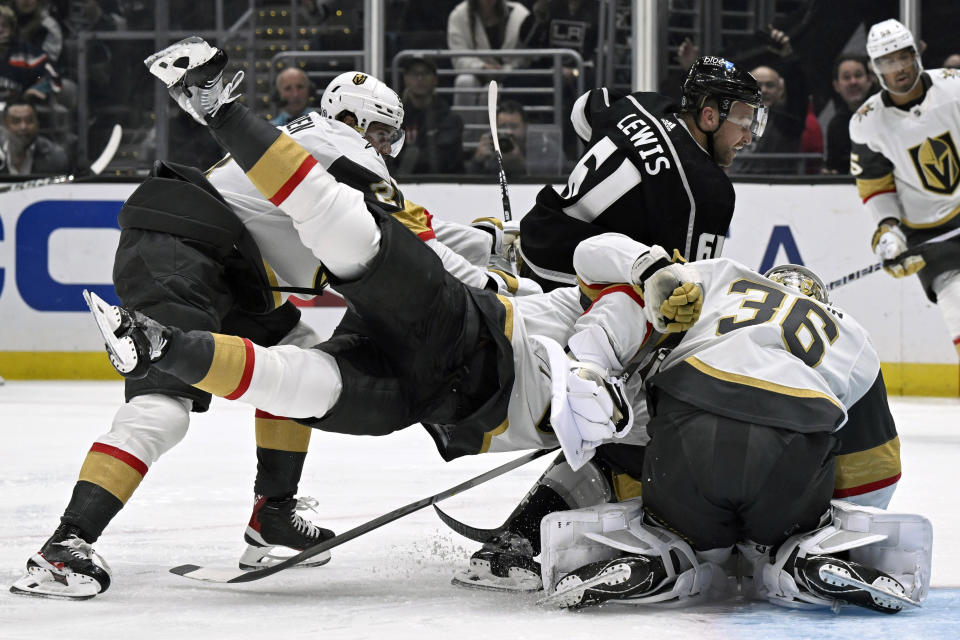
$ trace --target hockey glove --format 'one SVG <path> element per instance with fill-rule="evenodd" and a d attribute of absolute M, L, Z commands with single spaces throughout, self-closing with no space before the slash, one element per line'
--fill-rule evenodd
<path fill-rule="evenodd" d="M 582 439 L 588 442 L 599 442 L 619 437 L 630 424 L 632 417 L 629 404 L 624 397 L 621 380 L 607 376 L 598 366 L 588 363 L 571 360 L 569 373 L 567 379 L 567 395 L 569 406 Z"/>
<path fill-rule="evenodd" d="M 519 242 L 519 222 L 513 221 L 502 221 L 496 218 L 486 217 L 473 220 L 470 226 L 490 234 L 492 239 L 490 258 L 490 266 L 497 269 L 515 272 L 516 253 Z"/>
<path fill-rule="evenodd" d="M 702 308 L 703 300 L 698 271 L 691 265 L 671 263 L 666 252 L 662 247 L 654 245 L 646 252 L 637 258 L 632 267 L 631 278 L 634 285 L 639 288 L 644 298 L 644 311 L 647 319 L 659 333 L 675 333 L 688 330 L 699 318 Z"/>
<path fill-rule="evenodd" d="M 571 468 L 575 471 L 585 464 L 594 454 L 595 448 L 606 441 L 625 437 L 634 425 L 632 408 L 624 393 L 622 378 L 612 377 L 608 371 L 597 364 L 572 360 L 555 339 L 532 334 L 531 338 L 543 346 L 550 368 L 552 402 L 550 410 L 550 423 Z"/>
<path fill-rule="evenodd" d="M 883 269 L 893 277 L 900 278 L 914 274 L 925 266 L 925 259 L 920 255 L 907 253 L 907 240 L 898 225 L 881 223 L 875 231 L 871 242 L 874 253 L 883 260 Z"/>

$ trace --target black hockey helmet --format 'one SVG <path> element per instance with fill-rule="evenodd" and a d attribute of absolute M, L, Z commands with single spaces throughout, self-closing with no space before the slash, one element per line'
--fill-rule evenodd
<path fill-rule="evenodd" d="M 718 56 L 702 56 L 690 68 L 682 86 L 681 112 L 698 114 L 706 99 L 712 98 L 717 101 L 721 125 L 728 116 L 733 102 L 738 101 L 754 107 L 754 117 L 750 129 L 752 136 L 761 137 L 766 123 L 767 111 L 762 102 L 762 96 L 759 84 L 752 75 L 737 68 L 732 62 Z"/>

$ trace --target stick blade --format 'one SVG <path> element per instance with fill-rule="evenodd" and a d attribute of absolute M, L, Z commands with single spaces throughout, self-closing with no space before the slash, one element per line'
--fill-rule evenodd
<path fill-rule="evenodd" d="M 122 129 L 119 124 L 115 124 L 112 129 L 111 134 L 105 147 L 101 154 L 90 166 L 91 173 L 98 176 L 112 160 L 119 146 L 122 135 Z"/>
<path fill-rule="evenodd" d="M 491 81 L 488 86 L 488 99 L 487 104 L 489 124 L 491 131 L 492 143 L 496 154 L 500 159 L 501 153 L 497 128 L 497 115 L 498 93 L 498 86 L 496 81 Z"/>
<path fill-rule="evenodd" d="M 502 534 L 506 531 L 507 527 L 503 525 L 493 529 L 483 529 L 475 527 L 459 521 L 443 511 L 435 503 L 433 507 L 440 520 L 456 533 L 473 541 L 484 543 Z"/>
<path fill-rule="evenodd" d="M 183 577 L 204 582 L 223 583 L 231 583 L 239 580 L 236 579 L 248 573 L 244 570 L 236 569 L 209 567 L 204 567 L 192 564 L 185 564 L 169 569 L 169 572 Z"/>

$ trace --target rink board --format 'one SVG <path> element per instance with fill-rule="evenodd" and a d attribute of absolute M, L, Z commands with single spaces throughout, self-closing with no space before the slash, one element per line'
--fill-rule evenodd
<path fill-rule="evenodd" d="M 79 292 L 87 287 L 108 300 L 116 300 L 111 283 L 112 260 L 119 233 L 115 214 L 136 185 L 123 183 L 88 183 L 55 185 L 0 195 L 0 375 L 12 379 L 111 379 L 115 375 L 100 353 L 100 342 Z M 874 226 L 860 204 L 853 184 L 825 184 L 821 185 L 736 183 L 737 211 L 722 253 L 761 271 L 776 263 L 793 262 L 812 266 L 828 283 L 876 263 L 868 245 Z M 957 355 L 935 306 L 926 300 L 915 277 L 897 281 L 881 272 L 866 275 L 837 289 L 832 294 L 836 304 L 852 313 L 870 332 L 879 351 L 890 393 L 957 397 L 960 388 Z M 437 217 L 464 222 L 480 216 L 500 215 L 499 189 L 494 184 L 407 184 L 406 197 L 423 204 Z M 306 308 L 305 319 L 325 336 L 343 313 L 343 307 Z M 517 218 L 532 205 L 539 185 L 512 185 L 510 195 Z"/>

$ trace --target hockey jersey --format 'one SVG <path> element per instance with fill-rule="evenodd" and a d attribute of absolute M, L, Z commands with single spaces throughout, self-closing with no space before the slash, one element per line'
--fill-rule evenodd
<path fill-rule="evenodd" d="M 431 247 L 440 257 L 448 271 L 468 285 L 480 288 L 487 287 L 491 280 L 485 269 L 475 266 L 446 246 L 437 241 L 432 225 L 432 216 L 425 208 L 406 199 L 390 174 L 382 157 L 355 129 L 341 122 L 324 118 L 317 113 L 309 113 L 288 123 L 282 129 L 302 146 L 337 180 L 361 192 L 365 200 L 390 213 Z M 260 194 L 237 163 L 228 156 L 208 172 L 207 177 L 231 206 L 254 238 L 276 286 L 289 289 L 320 289 L 322 266 L 312 252 L 303 245 L 289 217 Z M 277 302 L 283 301 L 278 292 Z"/>
<path fill-rule="evenodd" d="M 535 205 L 521 220 L 521 255 L 526 265 L 543 280 L 568 284 L 577 283 L 573 265 L 574 251 L 581 240 L 607 232 L 619 232 L 644 243 L 661 245 L 671 253 L 675 248 L 687 261 L 719 257 L 733 215 L 735 196 L 732 185 L 723 171 L 689 133 L 670 99 L 654 93 L 617 94 L 607 89 L 593 89 L 575 102 L 571 119 L 578 134 L 589 146 L 571 173 L 564 187 L 545 186 L 538 194 Z"/>
<path fill-rule="evenodd" d="M 839 440 L 835 496 L 874 506 L 885 507 L 900 476 L 899 441 L 887 401 L 878 356 L 866 331 L 848 314 L 771 281 L 732 260 L 716 259 L 695 264 L 704 289 L 704 306 L 699 320 L 667 355 L 647 384 L 702 409 L 735 419 L 799 431 L 835 431 Z M 577 332 L 593 323 L 605 330 L 612 352 L 625 369 L 661 340 L 642 317 L 642 299 L 629 283 L 631 265 L 645 247 L 619 234 L 608 234 L 585 241 L 577 250 L 574 264 L 583 284 L 604 292 L 577 322 Z"/>
<path fill-rule="evenodd" d="M 871 96 L 850 119 L 851 157 L 851 172 L 856 178 L 859 195 L 878 223 L 887 216 L 900 220 L 912 245 L 960 224 L 960 156 L 956 147 L 960 142 L 960 71 L 953 69 L 935 69 L 922 74 L 920 79 L 926 91 L 918 102 L 900 108 L 893 104 L 885 91 Z M 935 230 L 920 235 L 915 231 Z"/>

